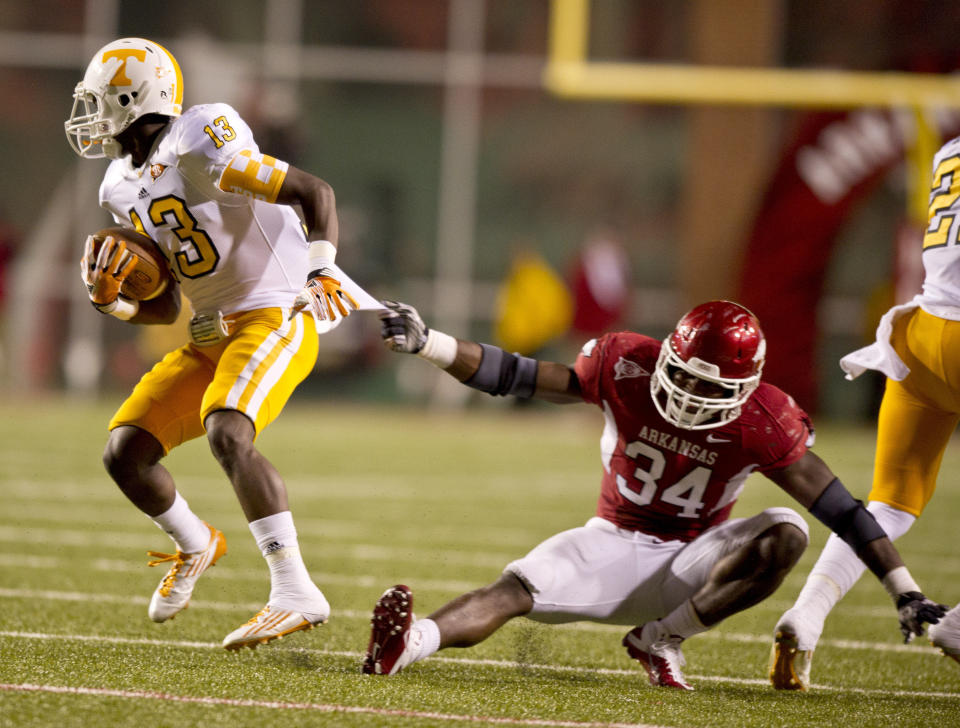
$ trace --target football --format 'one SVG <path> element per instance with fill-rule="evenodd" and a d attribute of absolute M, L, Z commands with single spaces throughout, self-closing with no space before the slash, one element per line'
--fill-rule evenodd
<path fill-rule="evenodd" d="M 94 255 L 98 253 L 105 238 L 111 235 L 116 240 L 125 242 L 127 250 L 137 255 L 138 259 L 135 267 L 123 282 L 120 291 L 123 296 L 140 301 L 150 300 L 158 296 L 166 289 L 171 276 L 169 264 L 157 245 L 151 238 L 131 228 L 119 227 L 107 227 L 94 234 Z"/>

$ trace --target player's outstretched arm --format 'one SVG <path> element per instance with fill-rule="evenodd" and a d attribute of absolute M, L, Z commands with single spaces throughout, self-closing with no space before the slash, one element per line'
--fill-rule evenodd
<path fill-rule="evenodd" d="M 457 339 L 449 335 L 427 327 L 414 307 L 396 301 L 381 301 L 386 308 L 381 314 L 381 335 L 387 347 L 396 352 L 415 354 L 439 367 L 464 384 L 492 395 L 512 395 L 522 398 L 534 397 L 557 403 L 582 402 L 578 380 L 571 367 L 553 362 L 541 361 L 508 352 L 492 345 Z"/>
<path fill-rule="evenodd" d="M 768 473 L 770 478 L 793 497 L 849 545 L 857 555 L 880 580 L 896 604 L 901 630 L 906 642 L 923 634 L 923 623 L 936 624 L 948 608 L 926 598 L 911 575 L 890 539 L 861 501 L 855 499 L 825 463 L 809 450 L 801 459 L 786 468 Z"/>

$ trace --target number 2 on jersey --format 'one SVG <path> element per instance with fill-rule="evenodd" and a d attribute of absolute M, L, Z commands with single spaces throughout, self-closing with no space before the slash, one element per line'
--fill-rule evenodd
<path fill-rule="evenodd" d="M 626 446 L 625 453 L 631 459 L 643 458 L 650 463 L 646 470 L 638 464 L 633 474 L 634 478 L 643 484 L 639 491 L 631 488 L 626 478 L 620 475 L 616 476 L 617 489 L 623 497 L 641 507 L 650 504 L 657 495 L 658 482 L 663 474 L 665 463 L 665 458 L 662 452 L 642 441 L 633 441 Z M 709 481 L 710 470 L 699 465 L 677 482 L 664 489 L 660 495 L 660 501 L 682 508 L 676 515 L 683 518 L 697 518 L 705 503 L 701 499 Z"/>
<path fill-rule="evenodd" d="M 923 239 L 923 250 L 957 243 L 957 235 L 955 221 L 958 211 L 954 206 L 960 196 L 960 177 L 957 173 L 960 168 L 960 157 L 955 156 L 942 160 L 935 169 L 929 207 L 929 223 Z M 948 237 L 953 229 L 952 238 Z"/>

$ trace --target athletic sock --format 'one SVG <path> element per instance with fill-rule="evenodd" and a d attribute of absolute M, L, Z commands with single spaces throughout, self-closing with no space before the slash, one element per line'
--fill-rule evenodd
<path fill-rule="evenodd" d="M 269 567 L 271 578 L 271 588 L 269 604 L 278 608 L 301 612 L 310 621 L 318 621 L 327 617 L 329 613 L 329 606 L 321 591 L 311 579 L 300 554 L 296 531 L 290 511 L 285 511 L 248 523 L 249 527 Z"/>
<path fill-rule="evenodd" d="M 419 633 L 420 648 L 417 654 L 413 658 L 410 662 L 415 662 L 430 656 L 439 650 L 441 638 L 438 626 L 434 620 L 426 618 L 416 621 L 411 627 L 411 632 L 415 631 Z M 411 644 L 414 639 L 413 634 L 410 639 Z"/>
<path fill-rule="evenodd" d="M 186 553 L 196 553 L 206 549 L 210 541 L 210 528 L 198 517 L 192 512 L 187 502 L 177 491 L 173 505 L 165 512 L 156 516 L 152 517 L 153 522 L 173 540 L 179 551 Z"/>
<path fill-rule="evenodd" d="M 807 579 L 794 605 L 789 612 L 804 629 L 798 632 L 800 650 L 813 649 L 823 629 L 826 618 L 835 605 L 854 585 L 867 568 L 848 545 L 835 534 L 831 534 L 822 552 Z M 907 532 L 917 517 L 884 503 L 870 501 L 867 507 L 892 541 Z"/>
<path fill-rule="evenodd" d="M 702 623 L 692 603 L 692 599 L 687 599 L 667 615 L 657 621 L 660 634 L 667 636 L 685 639 L 710 629 Z"/>

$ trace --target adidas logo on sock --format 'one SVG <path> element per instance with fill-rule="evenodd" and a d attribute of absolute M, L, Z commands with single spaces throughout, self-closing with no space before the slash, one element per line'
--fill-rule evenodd
<path fill-rule="evenodd" d="M 264 556 L 267 556 L 283 549 L 284 545 L 278 541 L 275 540 L 267 544 L 263 552 Z"/>

